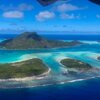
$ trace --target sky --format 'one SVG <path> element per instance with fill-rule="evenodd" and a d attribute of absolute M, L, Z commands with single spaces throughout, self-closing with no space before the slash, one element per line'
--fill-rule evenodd
<path fill-rule="evenodd" d="M 100 31 L 100 6 L 97 5 L 92 3 L 87 0 L 61 0 L 63 1 L 57 0 L 60 2 L 57 2 L 51 5 L 44 7 L 37 2 L 37 0 L 0 0 L 0 32 L 4 32 L 17 31 L 23 30 L 24 31 L 61 31 L 76 32 L 80 32 L 85 33 L 83 32 L 98 33 L 99 35 Z"/>

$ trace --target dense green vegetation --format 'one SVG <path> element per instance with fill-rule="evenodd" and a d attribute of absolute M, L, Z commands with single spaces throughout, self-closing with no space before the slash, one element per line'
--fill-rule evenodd
<path fill-rule="evenodd" d="M 26 32 L 24 33 L 23 33 L 16 37 L 12 39 L 6 40 L 0 43 L 0 48 L 3 49 L 26 49 L 41 48 L 50 48 L 61 47 L 70 46 L 74 46 L 80 44 L 80 42 L 76 41 L 68 42 L 60 41 L 52 40 L 48 40 L 40 36 L 35 32 Z"/>
<path fill-rule="evenodd" d="M 83 62 L 82 62 L 78 60 L 72 59 L 65 59 L 61 61 L 62 64 L 70 70 L 71 69 L 75 69 L 81 71 L 86 71 L 92 68 L 93 67 L 88 64 Z"/>
<path fill-rule="evenodd" d="M 48 69 L 46 65 L 39 59 L 31 59 L 29 60 L 20 62 L 5 64 L 0 64 L 0 79 L 4 79 L 15 78 L 20 78 L 34 76 L 39 75 L 47 71 Z"/>

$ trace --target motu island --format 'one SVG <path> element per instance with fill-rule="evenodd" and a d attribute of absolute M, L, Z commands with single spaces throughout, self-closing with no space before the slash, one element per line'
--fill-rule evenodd
<path fill-rule="evenodd" d="M 83 72 L 84 72 L 89 70 L 93 67 L 88 64 L 78 60 L 72 59 L 68 59 L 70 58 L 61 60 L 61 64 L 62 64 L 69 70 L 67 71 L 75 70 Z"/>
<path fill-rule="evenodd" d="M 33 59 L 32 59 L 25 61 L 13 63 L 4 64 L 0 64 L 0 79 L 5 79 L 18 78 L 22 78 L 35 76 L 42 75 L 44 73 L 48 72 L 49 69 L 48 68 L 40 59 L 35 59 L 37 58 Z"/>

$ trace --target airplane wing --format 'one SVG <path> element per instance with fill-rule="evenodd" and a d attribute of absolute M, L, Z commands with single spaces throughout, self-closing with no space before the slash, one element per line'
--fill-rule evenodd
<path fill-rule="evenodd" d="M 66 0 L 36 0 L 43 6 L 47 6 L 54 3 L 54 2 L 59 1 L 68 1 Z M 100 5 L 100 0 L 89 0 L 90 2 Z"/>
<path fill-rule="evenodd" d="M 41 5 L 46 6 L 51 4 L 59 0 L 37 0 Z"/>
<path fill-rule="evenodd" d="M 100 5 L 100 0 L 88 0 L 96 4 Z"/>

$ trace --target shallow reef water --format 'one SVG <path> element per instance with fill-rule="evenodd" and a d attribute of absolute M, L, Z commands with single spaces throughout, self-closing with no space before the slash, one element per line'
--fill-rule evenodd
<path fill-rule="evenodd" d="M 65 73 L 67 72 L 67 68 L 65 68 L 61 65 L 60 60 L 64 59 L 65 58 L 71 58 L 75 59 L 80 60 L 89 64 L 95 68 L 99 68 L 100 66 L 100 61 L 96 59 L 99 55 L 100 57 L 100 43 L 94 42 L 86 42 L 83 44 L 78 46 L 63 48 L 46 49 L 42 49 L 24 50 L 0 50 L 0 63 L 10 63 L 17 62 L 34 58 L 38 58 L 42 60 L 51 70 L 51 72 L 45 78 L 38 80 L 19 81 L 7 81 L 6 83 L 4 82 L 0 82 L 0 87 L 3 88 L 14 88 L 31 87 L 44 85 L 59 84 L 80 80 L 93 78 L 95 77 L 99 77 L 100 75 L 100 70 L 92 71 L 87 73 L 79 74 L 72 74 L 66 75 Z"/>

